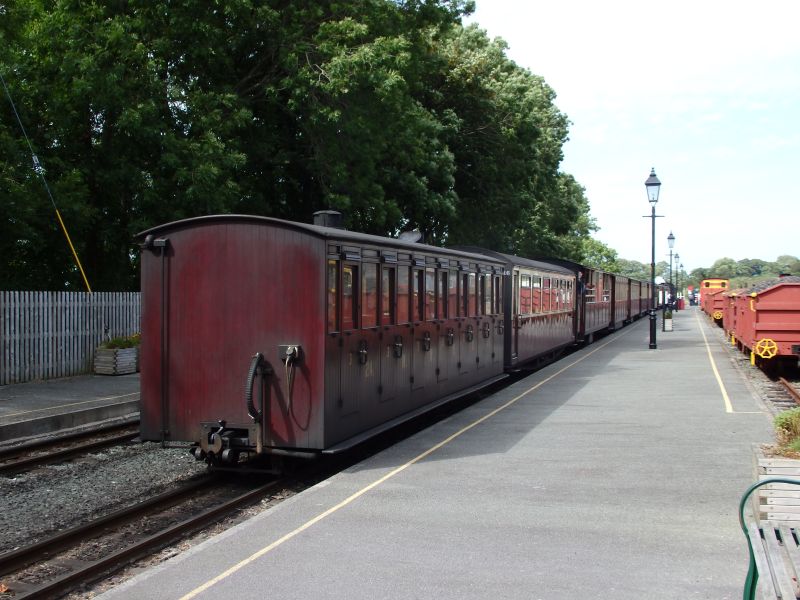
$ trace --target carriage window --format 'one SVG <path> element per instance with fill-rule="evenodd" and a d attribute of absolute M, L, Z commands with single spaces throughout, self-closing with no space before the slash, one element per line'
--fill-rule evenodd
<path fill-rule="evenodd" d="M 492 288 L 491 283 L 492 279 L 491 275 L 481 275 L 481 294 L 483 301 L 482 315 L 487 315 L 492 314 Z"/>
<path fill-rule="evenodd" d="M 551 296 L 552 292 L 551 287 L 551 278 L 542 278 L 542 303 L 541 308 L 543 312 L 549 312 L 551 309 Z"/>
<path fill-rule="evenodd" d="M 377 264 L 366 263 L 362 265 L 362 303 L 361 307 L 362 313 L 362 328 L 374 327 L 378 325 L 378 301 L 377 278 Z"/>
<path fill-rule="evenodd" d="M 513 301 L 512 312 L 512 316 L 519 314 L 519 273 L 515 272 L 513 276 L 512 303 Z"/>
<path fill-rule="evenodd" d="M 444 319 L 448 317 L 447 295 L 448 295 L 448 271 L 439 271 L 437 282 L 438 280 L 437 291 L 437 318 Z"/>
<path fill-rule="evenodd" d="M 468 290 L 468 316 L 477 316 L 477 301 L 476 278 L 476 274 L 470 273 L 468 276 L 468 281 L 469 285 Z"/>
<path fill-rule="evenodd" d="M 436 318 L 436 306 L 435 271 L 432 267 L 425 270 L 425 291 L 424 316 L 425 320 L 432 320 Z"/>
<path fill-rule="evenodd" d="M 457 316 L 457 273 L 451 270 L 448 275 L 448 310 L 447 315 L 451 318 Z"/>
<path fill-rule="evenodd" d="M 459 315 L 463 317 L 467 316 L 468 294 L 468 278 L 467 274 L 462 274 L 460 279 L 459 300 Z"/>
<path fill-rule="evenodd" d="M 410 285 L 409 276 L 410 268 L 403 266 L 398 268 L 397 297 L 397 323 L 406 323 L 410 321 L 409 308 L 409 289 Z"/>
<path fill-rule="evenodd" d="M 542 280 L 541 277 L 535 275 L 531 277 L 531 313 L 538 313 L 542 312 L 541 284 Z"/>
<path fill-rule="evenodd" d="M 586 303 L 595 303 L 597 300 L 597 289 L 598 275 L 596 272 L 592 272 L 587 278 L 586 283 Z"/>
<path fill-rule="evenodd" d="M 425 272 L 421 269 L 415 269 L 413 278 L 412 315 L 412 319 L 416 321 L 421 321 L 424 317 L 424 298 L 423 293 Z"/>
<path fill-rule="evenodd" d="M 531 276 L 522 274 L 520 278 L 520 295 L 519 308 L 520 306 L 519 314 L 530 314 L 533 310 L 532 305 Z"/>
<path fill-rule="evenodd" d="M 569 310 L 573 310 L 573 296 L 572 292 L 573 286 L 573 282 L 570 280 L 566 282 L 565 295 L 565 308 Z"/>
<path fill-rule="evenodd" d="M 358 304 L 357 300 L 358 272 L 358 267 L 353 265 L 343 265 L 342 276 L 342 330 L 351 330 L 357 328 Z"/>
<path fill-rule="evenodd" d="M 381 285 L 382 305 L 381 311 L 382 313 L 382 324 L 395 324 L 395 317 L 394 300 L 395 294 L 395 269 L 392 267 L 384 267 L 382 271 L 382 281 Z"/>
<path fill-rule="evenodd" d="M 338 331 L 338 320 L 337 305 L 338 293 L 338 262 L 335 260 L 329 260 L 327 270 L 327 314 L 328 332 L 334 332 Z"/>
<path fill-rule="evenodd" d="M 603 301 L 605 302 L 610 301 L 611 294 L 610 291 L 611 277 L 608 275 L 602 275 L 603 289 Z"/>
<path fill-rule="evenodd" d="M 499 314 L 503 312 L 502 301 L 502 279 L 500 276 L 496 276 L 493 278 L 494 282 L 494 291 L 493 295 L 494 303 L 494 313 Z"/>
<path fill-rule="evenodd" d="M 556 279 L 552 279 L 551 286 L 552 286 L 551 297 L 551 310 L 555 311 L 559 310 L 560 306 L 560 280 Z"/>

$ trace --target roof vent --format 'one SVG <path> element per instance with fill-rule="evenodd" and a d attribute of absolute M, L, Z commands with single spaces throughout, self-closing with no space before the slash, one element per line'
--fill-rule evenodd
<path fill-rule="evenodd" d="M 313 213 L 313 224 L 318 226 L 334 228 L 340 229 L 344 229 L 344 220 L 341 212 L 333 210 L 322 210 Z"/>

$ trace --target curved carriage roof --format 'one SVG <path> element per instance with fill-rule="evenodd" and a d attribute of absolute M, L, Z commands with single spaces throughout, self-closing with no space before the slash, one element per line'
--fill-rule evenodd
<path fill-rule="evenodd" d="M 339 240 L 356 244 L 366 244 L 407 250 L 412 252 L 444 255 L 462 258 L 466 260 L 491 262 L 493 257 L 484 254 L 449 248 L 440 247 L 392 238 L 356 232 L 349 230 L 297 222 L 262 216 L 234 214 L 204 216 L 185 219 L 167 223 L 148 229 L 136 234 L 136 238 L 142 240 L 149 235 L 155 236 L 177 230 L 187 229 L 208 224 L 232 222 L 238 222 L 267 225 L 301 231 L 310 235 L 326 239 Z M 495 262 L 502 259 L 494 258 Z"/>
<path fill-rule="evenodd" d="M 508 266 L 522 266 L 542 270 L 546 270 L 563 274 L 574 275 L 574 272 L 557 263 L 540 260 L 535 260 L 499 252 L 475 246 L 455 246 L 454 249 L 487 256 L 491 257 L 504 262 Z"/>

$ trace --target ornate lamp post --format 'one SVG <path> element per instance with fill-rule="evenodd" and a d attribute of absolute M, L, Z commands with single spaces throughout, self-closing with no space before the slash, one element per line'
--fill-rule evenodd
<path fill-rule="evenodd" d="M 671 231 L 670 232 L 667 239 L 670 252 L 669 273 L 669 287 L 670 295 L 669 302 L 671 305 L 674 301 L 673 273 L 672 258 L 675 241 L 675 237 Z"/>
<path fill-rule="evenodd" d="M 651 281 L 652 303 L 650 314 L 650 334 L 649 349 L 657 349 L 656 336 L 656 330 L 657 328 L 656 319 L 657 292 L 655 284 L 655 224 L 656 214 L 655 207 L 658 200 L 661 183 L 657 177 L 653 167 L 649 176 L 645 183 L 648 199 L 651 205 L 651 213 L 650 217 L 652 222 L 651 267 Z"/>

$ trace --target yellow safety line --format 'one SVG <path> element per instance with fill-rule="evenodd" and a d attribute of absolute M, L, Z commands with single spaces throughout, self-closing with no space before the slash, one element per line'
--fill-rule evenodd
<path fill-rule="evenodd" d="M 3 419 L 22 415 L 26 415 L 35 413 L 51 411 L 55 409 L 66 407 L 76 406 L 84 404 L 124 398 L 130 396 L 138 395 L 140 393 L 138 392 L 110 397 L 84 401 L 74 403 L 59 405 L 48 408 L 9 414 L 10 415 L 2 415 Z"/>
<path fill-rule="evenodd" d="M 714 360 L 708 340 L 704 331 L 703 330 L 703 324 L 700 322 L 697 311 L 695 311 L 695 317 L 705 344 L 706 348 L 713 372 L 720 388 L 724 401 L 726 409 L 726 413 L 734 413 L 734 411 L 729 397 Z"/>
<path fill-rule="evenodd" d="M 308 521 L 304 524 L 234 565 L 222 573 L 181 597 L 180 600 L 190 600 L 264 555 L 346 506 L 376 487 L 440 449 L 473 428 L 514 404 L 524 397 L 550 381 L 564 372 L 628 333 L 630 330 L 615 336 L 611 339 L 538 383 L 501 406 L 493 410 L 404 464 L 396 468 L 387 474 L 353 494 L 338 504 L 332 507 Z"/>

